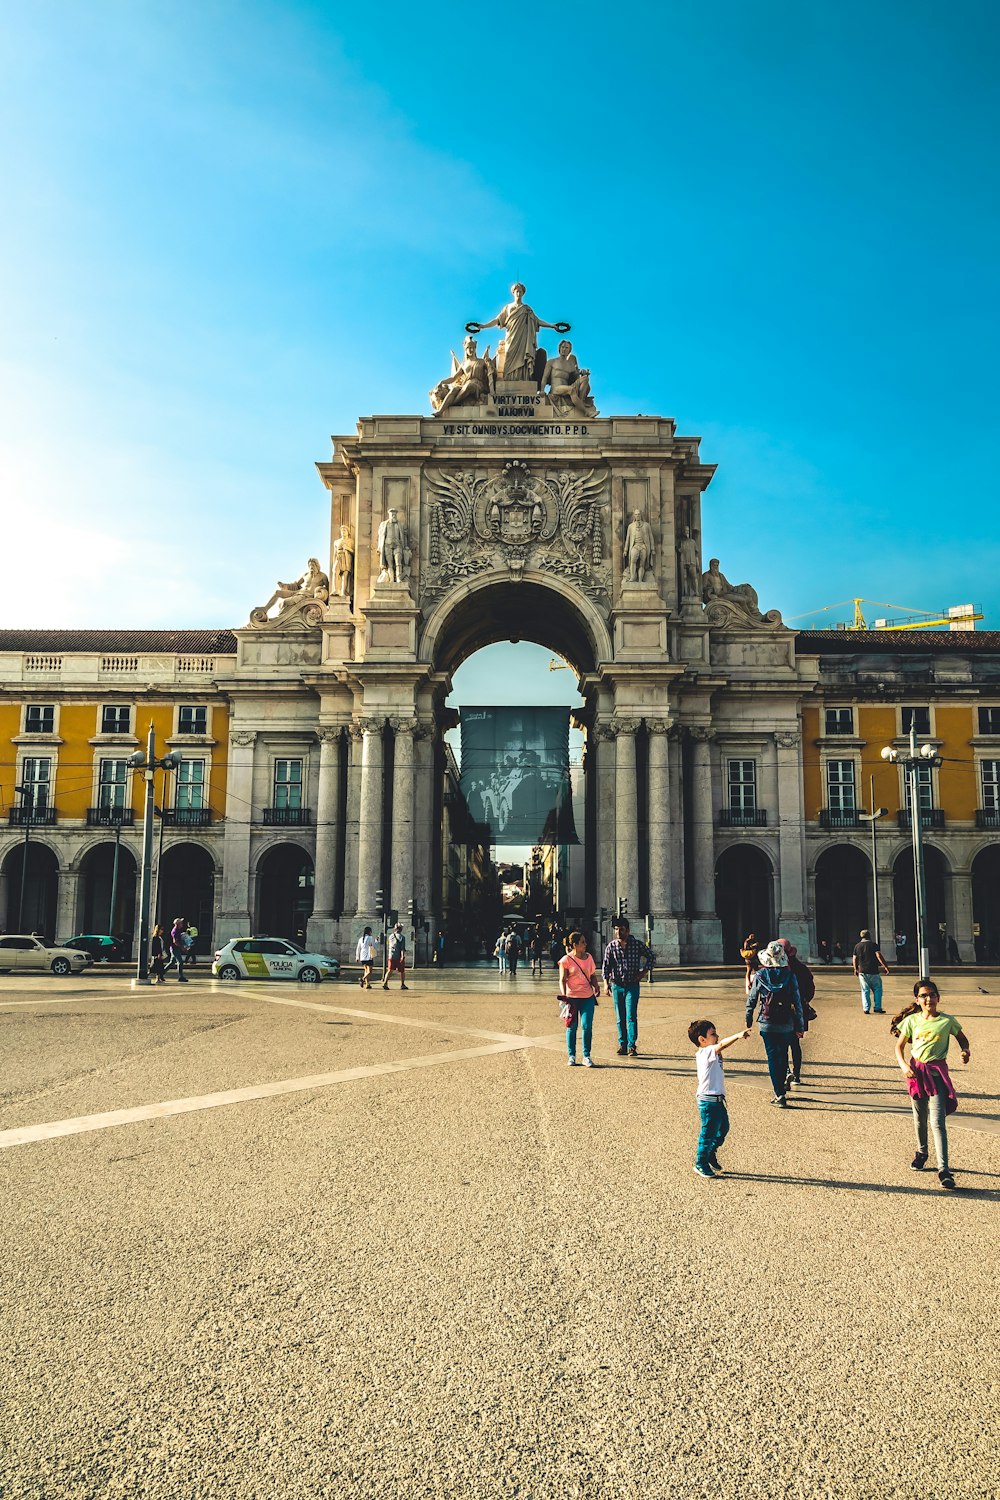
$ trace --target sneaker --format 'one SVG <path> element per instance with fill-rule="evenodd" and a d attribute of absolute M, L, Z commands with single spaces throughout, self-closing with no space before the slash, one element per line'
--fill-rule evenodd
<path fill-rule="evenodd" d="M 408 990 L 409 987 L 405 985 L 405 983 L 400 986 L 401 990 Z"/>
<path fill-rule="evenodd" d="M 573 1067 L 577 1066 L 577 1061 L 574 1055 L 568 1058 L 568 1066 Z"/>
<path fill-rule="evenodd" d="M 928 1156 L 927 1152 L 918 1150 L 915 1155 L 910 1165 L 912 1170 L 922 1170 L 927 1162 Z"/>
<path fill-rule="evenodd" d="M 942 1188 L 949 1190 L 956 1190 L 956 1183 L 954 1178 L 950 1171 L 939 1171 L 938 1175 Z"/>
<path fill-rule="evenodd" d="M 627 1048 L 627 1055 L 630 1057 L 637 1057 L 637 1050 L 635 1046 Z"/>
<path fill-rule="evenodd" d="M 707 1166 L 702 1166 L 696 1164 L 693 1169 L 695 1173 L 701 1177 L 711 1179 L 715 1179 L 715 1173 Z"/>
<path fill-rule="evenodd" d="M 383 990 L 388 991 L 389 987 L 387 982 L 382 985 Z"/>
<path fill-rule="evenodd" d="M 876 1015 L 882 1015 L 886 1013 L 882 1008 L 876 1007 L 872 1013 Z"/>
<path fill-rule="evenodd" d="M 771 1102 L 774 1106 L 785 1108 L 788 1108 L 787 1100 L 784 1095 L 774 1096 Z"/>
<path fill-rule="evenodd" d="M 708 1160 L 708 1164 L 715 1173 L 722 1173 L 723 1169 L 715 1153 L 713 1153 Z"/>
<path fill-rule="evenodd" d="M 617 1050 L 617 1056 L 626 1056 L 628 1049 L 624 1046 L 619 1046 Z"/>
<path fill-rule="evenodd" d="M 583 1066 L 590 1068 L 594 1067 L 594 1063 L 589 1055 L 585 1055 L 583 1059 Z"/>

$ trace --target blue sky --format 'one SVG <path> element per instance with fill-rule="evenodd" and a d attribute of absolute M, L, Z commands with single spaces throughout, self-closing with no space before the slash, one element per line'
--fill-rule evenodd
<path fill-rule="evenodd" d="M 601 411 L 670 414 L 720 468 L 705 501 L 705 545 L 733 581 L 747 579 L 788 618 L 855 596 L 929 609 L 974 600 L 1000 628 L 1000 558 L 995 517 L 998 7 L 973 0 L 946 9 L 918 0 L 825 4 L 783 0 L 447 10 L 284 3 L 32 3 L 0 16 L 0 274 L 0 431 L 6 551 L 4 623 L 32 625 L 235 625 L 326 541 L 326 497 L 312 466 L 361 413 L 421 410 L 467 320 L 493 317 L 516 276 L 543 318 L 570 320 Z"/>

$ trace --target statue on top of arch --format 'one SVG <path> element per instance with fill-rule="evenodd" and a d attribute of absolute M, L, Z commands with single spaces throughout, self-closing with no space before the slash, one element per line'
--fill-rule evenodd
<path fill-rule="evenodd" d="M 456 405 L 495 406 L 498 385 L 525 384 L 532 386 L 561 415 L 576 414 L 594 418 L 598 413 L 589 392 L 590 371 L 580 368 L 568 339 L 560 342 L 557 355 L 549 359 L 547 350 L 538 346 L 537 335 L 544 328 L 566 335 L 572 326 L 565 321 L 550 323 L 540 318 L 524 300 L 526 289 L 522 282 L 515 282 L 510 289 L 513 299 L 489 322 L 468 321 L 462 361 L 452 349 L 452 372 L 430 390 L 430 403 L 437 417 Z M 495 326 L 505 333 L 492 357 L 489 345 L 484 355 L 478 354 L 476 335 Z"/>

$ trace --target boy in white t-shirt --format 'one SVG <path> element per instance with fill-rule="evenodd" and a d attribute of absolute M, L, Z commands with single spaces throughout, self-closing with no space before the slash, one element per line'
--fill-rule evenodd
<path fill-rule="evenodd" d="M 751 1032 L 747 1029 L 721 1040 L 713 1023 L 708 1020 L 697 1020 L 688 1027 L 688 1037 L 696 1048 L 697 1085 L 696 1096 L 701 1117 L 701 1127 L 694 1169 L 695 1173 L 706 1178 L 713 1178 L 722 1170 L 717 1154 L 729 1131 L 729 1119 L 726 1104 L 725 1083 L 721 1053 L 738 1041 L 748 1038 Z"/>

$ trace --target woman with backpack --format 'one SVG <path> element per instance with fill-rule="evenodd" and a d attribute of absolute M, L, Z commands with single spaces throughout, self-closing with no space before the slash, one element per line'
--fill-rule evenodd
<path fill-rule="evenodd" d="M 785 950 L 788 958 L 789 967 L 797 983 L 803 1015 L 803 1034 L 807 1033 L 810 1021 L 816 1019 L 816 1013 L 811 1003 L 815 996 L 816 989 L 814 977 L 809 967 L 798 958 L 796 947 L 787 939 L 781 938 L 777 940 Z M 786 1080 L 786 1088 L 793 1085 L 797 1088 L 801 1086 L 802 1047 L 800 1036 L 793 1034 L 790 1045 L 791 1051 L 791 1063 Z"/>
<path fill-rule="evenodd" d="M 774 940 L 758 952 L 761 968 L 755 975 L 746 1004 L 745 1025 L 751 1029 L 756 1015 L 767 1058 L 768 1070 L 774 1093 L 773 1103 L 778 1107 L 787 1108 L 786 1092 L 789 1069 L 789 1051 L 794 1038 L 801 1039 L 805 1026 L 805 1019 L 796 979 L 788 963 L 788 956 L 780 941 Z"/>

